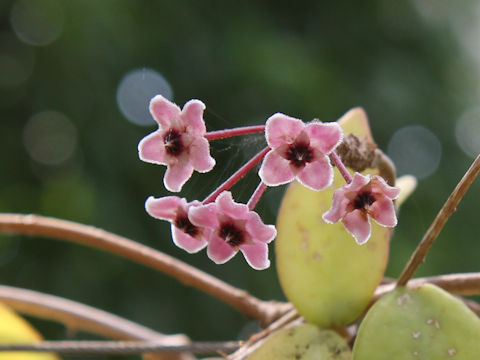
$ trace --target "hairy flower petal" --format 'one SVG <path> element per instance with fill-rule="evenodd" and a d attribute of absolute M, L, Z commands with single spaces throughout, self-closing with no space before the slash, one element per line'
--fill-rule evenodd
<path fill-rule="evenodd" d="M 170 196 L 159 198 L 155 198 L 151 196 L 146 200 L 145 206 L 147 213 L 153 217 L 164 220 L 173 221 L 175 220 L 179 208 L 186 207 L 187 204 L 185 200 L 176 196 Z"/>
<path fill-rule="evenodd" d="M 218 211 L 225 214 L 233 219 L 245 219 L 249 211 L 248 207 L 244 204 L 234 202 L 231 192 L 225 191 L 220 194 L 215 201 L 218 207 Z"/>
<path fill-rule="evenodd" d="M 292 181 L 296 177 L 292 170 L 290 166 L 290 162 L 281 156 L 280 156 L 279 152 L 274 150 L 267 153 L 264 159 L 259 171 L 259 175 L 262 180 L 266 185 L 271 186 L 275 186 L 288 183 Z"/>
<path fill-rule="evenodd" d="M 331 185 L 333 181 L 333 170 L 331 164 L 326 156 L 320 156 L 319 158 L 312 162 L 306 164 L 304 168 L 297 174 L 297 178 L 300 183 L 305 186 L 313 190 L 319 191 Z"/>
<path fill-rule="evenodd" d="M 187 102 L 184 106 L 182 113 L 182 118 L 185 123 L 189 128 L 189 131 L 198 135 L 204 135 L 206 132 L 206 128 L 205 124 L 203 120 L 203 113 L 206 107 L 204 103 L 199 100 L 194 99 Z"/>
<path fill-rule="evenodd" d="M 210 171 L 215 165 L 215 161 L 210 155 L 210 151 L 209 142 L 204 138 L 200 138 L 196 140 L 191 144 L 190 156 L 191 162 L 195 170 L 199 172 L 204 173 Z"/>
<path fill-rule="evenodd" d="M 324 154 L 328 154 L 334 150 L 342 141 L 343 137 L 343 132 L 340 126 L 335 122 L 327 123 L 315 122 L 311 122 L 305 126 L 305 133 L 309 136 L 310 140 L 310 145 L 315 148 L 319 150 Z"/>
<path fill-rule="evenodd" d="M 357 209 L 345 215 L 342 221 L 347 230 L 353 235 L 356 241 L 359 245 L 364 244 L 370 238 L 371 232 L 371 225 L 366 214 L 360 210 Z"/>
<path fill-rule="evenodd" d="M 193 166 L 189 163 L 181 164 L 183 163 L 177 163 L 169 166 L 165 174 L 164 179 L 164 184 L 167 190 L 174 192 L 179 192 L 185 183 L 191 176 L 193 172 Z"/>
<path fill-rule="evenodd" d="M 198 237 L 200 238 L 193 237 L 182 231 L 173 224 L 171 225 L 172 239 L 175 245 L 183 249 L 189 253 L 195 253 L 201 250 L 207 246 L 207 240 L 203 237 Z"/>
<path fill-rule="evenodd" d="M 396 187 L 389 186 L 383 178 L 378 176 L 375 176 L 372 180 L 372 192 L 380 193 L 392 200 L 398 198 L 398 197 L 400 193 L 400 189 Z"/>
<path fill-rule="evenodd" d="M 272 241 L 276 237 L 277 233 L 275 226 L 271 225 L 265 225 L 258 214 L 256 212 L 250 211 L 247 215 L 246 219 L 247 219 L 245 226 L 247 232 L 251 234 L 255 234 L 256 238 L 260 241 L 264 243 L 268 243 Z"/>
<path fill-rule="evenodd" d="M 397 225 L 397 220 L 395 212 L 395 208 L 392 201 L 385 197 L 376 201 L 370 206 L 369 213 L 374 220 L 380 225 L 387 227 L 393 227 Z"/>
<path fill-rule="evenodd" d="M 228 245 L 223 239 L 216 235 L 212 235 L 210 238 L 207 249 L 207 254 L 209 258 L 217 264 L 222 264 L 226 262 L 232 258 L 237 252 L 237 250 Z"/>
<path fill-rule="evenodd" d="M 322 218 L 328 223 L 335 223 L 342 219 L 347 213 L 347 209 L 350 202 L 350 200 L 345 196 L 345 192 L 344 188 L 340 188 L 335 191 L 333 197 L 332 206 L 328 211 L 323 214 Z"/>
<path fill-rule="evenodd" d="M 179 107 L 162 96 L 157 94 L 155 97 L 151 99 L 149 107 L 150 112 L 161 128 L 164 129 L 169 128 L 172 122 L 172 120 L 179 116 L 180 112 L 181 112 Z"/>
<path fill-rule="evenodd" d="M 141 140 L 138 147 L 139 158 L 143 161 L 163 165 L 167 165 L 166 161 L 166 157 L 164 143 L 162 134 L 159 132 L 155 132 L 148 135 Z"/>
<path fill-rule="evenodd" d="M 295 139 L 302 131 L 305 125 L 302 121 L 280 113 L 276 113 L 269 118 L 266 123 L 265 133 L 267 142 L 270 148 L 274 149 L 285 143 L 292 143 Z"/>
<path fill-rule="evenodd" d="M 258 242 L 258 243 L 242 245 L 240 249 L 249 265 L 253 268 L 257 270 L 264 270 L 270 266 L 270 262 L 268 258 L 268 246 L 264 243 Z"/>
<path fill-rule="evenodd" d="M 188 216 L 191 222 L 196 225 L 206 227 L 212 228 L 216 228 L 219 226 L 216 205 L 213 203 L 208 204 L 196 207 L 190 209 Z"/>

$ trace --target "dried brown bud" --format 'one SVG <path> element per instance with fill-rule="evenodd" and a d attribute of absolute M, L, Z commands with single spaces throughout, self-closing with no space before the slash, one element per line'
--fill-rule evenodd
<path fill-rule="evenodd" d="M 364 171 L 365 169 L 373 167 L 372 164 L 376 156 L 375 151 L 377 148 L 376 144 L 366 139 L 360 139 L 356 136 L 352 134 L 347 134 L 344 138 L 342 143 L 335 149 L 345 165 L 355 171 L 360 172 Z"/>

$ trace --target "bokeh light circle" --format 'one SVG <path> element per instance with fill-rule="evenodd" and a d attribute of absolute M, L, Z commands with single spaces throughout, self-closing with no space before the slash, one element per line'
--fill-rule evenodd
<path fill-rule="evenodd" d="M 60 35 L 62 31 L 64 22 L 64 14 L 62 1 L 57 0 L 17 0 L 11 10 L 10 17 L 10 21 L 13 29 L 18 38 L 24 42 L 31 45 L 40 46 L 48 45 L 57 39 Z"/>
<path fill-rule="evenodd" d="M 73 153 L 77 144 L 77 132 L 75 127 L 71 121 L 64 115 L 58 112 L 52 111 L 44 111 L 36 114 L 30 118 L 25 126 L 23 133 L 23 140 L 25 148 L 32 159 L 39 163 L 47 165 L 59 165 L 68 159 Z"/>
<path fill-rule="evenodd" d="M 441 157 L 441 144 L 436 135 L 423 126 L 413 125 L 399 129 L 392 137 L 388 145 L 388 154 L 395 164 L 399 174 L 410 174 L 420 179 L 428 176 L 435 172 L 439 165 Z"/>
<path fill-rule="evenodd" d="M 458 144 L 463 151 L 468 155 L 472 157 L 477 157 L 480 153 L 480 107 L 475 107 L 469 109 L 463 113 L 457 122 L 455 128 L 455 133 Z"/>
<path fill-rule="evenodd" d="M 32 49 L 21 42 L 9 33 L 5 32 L 0 32 L 0 87 L 12 87 L 20 85 L 28 79 L 32 73 L 34 64 L 34 54 Z"/>
<path fill-rule="evenodd" d="M 163 76 L 154 70 L 146 68 L 132 70 L 124 76 L 119 85 L 117 91 L 117 103 L 123 115 L 131 122 L 138 125 L 150 125 L 155 122 L 149 112 L 149 102 L 154 96 L 159 94 L 170 100 L 173 98 L 173 92 L 171 86 Z"/>

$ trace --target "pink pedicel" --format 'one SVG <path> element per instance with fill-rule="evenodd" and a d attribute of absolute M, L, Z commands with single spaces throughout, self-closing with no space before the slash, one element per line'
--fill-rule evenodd
<path fill-rule="evenodd" d="M 267 268 L 271 265 L 268 256 L 268 248 L 267 244 L 273 240 L 276 236 L 276 228 L 272 225 L 265 225 L 257 213 L 250 210 L 247 205 L 234 202 L 232 195 L 229 191 L 225 191 L 216 198 L 215 202 L 204 205 L 189 208 L 189 219 L 194 225 L 212 230 L 209 234 L 208 241 L 207 254 L 209 258 L 218 264 L 222 264 L 228 261 L 240 250 L 251 267 L 257 270 L 262 270 Z"/>
<path fill-rule="evenodd" d="M 176 245 L 190 253 L 195 253 L 204 248 L 207 244 L 206 236 L 210 230 L 197 226 L 193 225 L 188 218 L 188 213 L 191 208 L 200 205 L 200 202 L 196 201 L 188 203 L 184 198 L 180 198 L 176 196 L 170 196 L 159 198 L 149 197 L 145 204 L 146 211 L 153 217 L 158 219 L 170 221 L 173 241 Z"/>
<path fill-rule="evenodd" d="M 393 200 L 399 196 L 400 190 L 399 188 L 389 186 L 384 179 L 379 176 L 362 175 L 355 172 L 352 182 L 341 187 L 334 192 L 332 207 L 323 215 L 323 219 L 328 223 L 334 223 L 341 220 L 345 227 L 354 237 L 358 244 L 364 244 L 370 238 L 371 232 L 370 216 L 380 225 L 387 227 L 396 227 L 397 221 Z"/>
<path fill-rule="evenodd" d="M 259 171 L 259 176 L 266 185 L 275 186 L 288 183 L 296 179 L 305 186 L 316 191 L 321 190 L 331 185 L 333 180 L 333 170 L 328 155 L 342 142 L 343 134 L 341 127 L 336 123 L 323 123 L 319 121 L 314 121 L 306 124 L 302 121 L 277 112 L 266 121 L 266 139 L 271 151 L 266 155 Z"/>
<path fill-rule="evenodd" d="M 164 185 L 169 191 L 179 192 L 184 184 L 191 176 L 194 170 L 202 173 L 210 171 L 215 166 L 215 161 L 210 155 L 209 143 L 205 137 L 206 129 L 203 118 L 204 104 L 198 100 L 189 100 L 182 109 L 159 94 L 150 101 L 150 111 L 159 126 L 158 130 L 148 135 L 139 142 L 138 149 L 140 159 L 147 162 L 168 166 L 164 179 Z"/>

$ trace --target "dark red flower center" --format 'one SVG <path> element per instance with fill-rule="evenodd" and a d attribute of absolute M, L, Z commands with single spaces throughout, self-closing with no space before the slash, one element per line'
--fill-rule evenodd
<path fill-rule="evenodd" d="M 286 159 L 290 161 L 294 166 L 299 167 L 303 167 L 307 163 L 311 162 L 313 159 L 313 152 L 309 144 L 305 143 L 297 143 L 290 144 L 286 151 Z"/>
<path fill-rule="evenodd" d="M 219 232 L 219 236 L 225 240 L 230 246 L 235 247 L 239 246 L 240 245 L 244 242 L 244 232 L 235 225 L 231 223 L 224 223 L 220 228 Z"/>
<path fill-rule="evenodd" d="M 179 155 L 182 151 L 184 147 L 181 140 L 181 135 L 178 131 L 174 129 L 170 129 L 164 136 L 163 140 L 165 145 L 166 151 L 169 155 L 175 156 Z"/>
<path fill-rule="evenodd" d="M 353 205 L 355 209 L 368 209 L 368 208 L 375 200 L 375 199 L 372 193 L 368 191 L 363 191 L 365 192 L 358 193 L 353 202 Z"/>
<path fill-rule="evenodd" d="M 184 215 L 178 215 L 175 220 L 174 223 L 175 226 L 185 233 L 193 237 L 194 237 L 199 234 L 199 228 L 191 223 L 186 214 Z"/>

